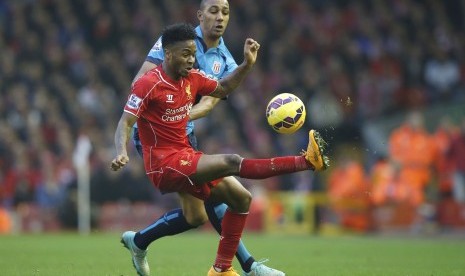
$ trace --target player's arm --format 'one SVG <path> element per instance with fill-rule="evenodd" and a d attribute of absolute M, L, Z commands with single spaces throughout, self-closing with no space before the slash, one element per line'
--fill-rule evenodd
<path fill-rule="evenodd" d="M 220 80 L 216 90 L 208 95 L 217 98 L 222 98 L 226 96 L 236 88 L 237 88 L 251 70 L 256 61 L 258 50 L 261 46 L 254 39 L 249 38 L 245 40 L 244 49 L 244 60 L 231 74 L 224 78 Z"/>
<path fill-rule="evenodd" d="M 118 124 L 115 134 L 114 140 L 115 140 L 116 153 L 116 157 L 112 160 L 111 167 L 112 171 L 117 171 L 123 167 L 129 162 L 129 158 L 127 152 L 127 146 L 130 136 L 131 131 L 133 126 L 137 120 L 137 117 L 127 112 L 123 112 Z"/>
<path fill-rule="evenodd" d="M 207 116 L 211 111 L 221 100 L 218 98 L 207 96 L 203 96 L 198 103 L 193 106 L 190 112 L 190 120 L 195 120 Z M 227 76 L 233 72 L 238 66 L 234 59 L 227 48 L 226 49 L 226 45 L 222 53 L 226 55 L 226 67 L 222 77 L 223 78 Z"/>
<path fill-rule="evenodd" d="M 189 114 L 190 121 L 191 120 L 195 120 L 204 117 L 209 114 L 212 109 L 219 103 L 221 99 L 219 98 L 212 97 L 208 96 L 203 96 L 198 103 L 193 106 Z"/>
<path fill-rule="evenodd" d="M 197 104 L 193 106 L 190 112 L 190 120 L 195 120 L 207 116 L 211 111 L 221 100 L 218 98 L 207 96 L 203 96 Z M 224 46 L 225 47 L 223 52 L 226 57 L 226 68 L 224 74 L 223 72 L 223 77 L 225 77 L 233 72 L 238 66 L 228 49 Z"/>
<path fill-rule="evenodd" d="M 157 64 L 154 63 L 150 61 L 144 61 L 144 62 L 136 75 L 133 80 L 133 83 L 140 77 L 147 72 L 157 67 Z"/>
<path fill-rule="evenodd" d="M 140 77 L 144 74 L 150 70 L 154 69 L 156 67 L 161 64 L 164 58 L 164 55 L 161 43 L 161 37 L 159 37 L 148 54 L 144 62 L 136 75 L 133 80 L 133 83 Z"/>

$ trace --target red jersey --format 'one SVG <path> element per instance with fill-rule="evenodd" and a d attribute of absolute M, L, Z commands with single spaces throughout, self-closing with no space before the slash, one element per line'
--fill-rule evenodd
<path fill-rule="evenodd" d="M 138 117 L 137 121 L 141 142 L 143 146 L 145 166 L 148 172 L 160 166 L 160 164 L 152 164 L 148 158 L 147 154 L 154 155 L 158 155 L 158 158 L 161 162 L 160 150 L 175 149 L 179 149 L 190 147 L 187 139 L 186 130 L 186 126 L 189 119 L 189 113 L 194 103 L 197 94 L 203 95 L 208 95 L 214 91 L 218 86 L 218 82 L 207 77 L 196 70 L 191 70 L 187 76 L 182 78 L 177 81 L 172 80 L 163 70 L 161 66 L 149 71 L 135 81 L 132 87 L 132 91 L 125 106 L 124 111 Z"/>

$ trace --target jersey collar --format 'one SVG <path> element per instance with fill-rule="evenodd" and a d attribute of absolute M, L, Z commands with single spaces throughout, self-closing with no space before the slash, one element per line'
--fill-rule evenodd
<path fill-rule="evenodd" d="M 160 74 L 161 80 L 165 83 L 175 88 L 179 85 L 181 85 L 182 86 L 184 78 L 185 77 L 181 77 L 179 80 L 175 80 L 170 77 L 164 70 L 162 66 L 157 66 L 156 71 L 157 69 Z"/>
<path fill-rule="evenodd" d="M 198 40 L 199 40 L 203 48 L 203 52 L 206 52 L 208 50 L 203 38 L 203 35 L 201 30 L 200 25 L 195 28 L 195 29 L 197 36 Z M 217 47 L 215 48 L 219 48 L 224 42 L 222 36 L 219 41 L 219 43 Z"/>

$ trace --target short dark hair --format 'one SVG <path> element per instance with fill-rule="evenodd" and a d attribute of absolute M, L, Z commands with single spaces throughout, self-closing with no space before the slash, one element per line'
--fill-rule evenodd
<path fill-rule="evenodd" d="M 179 23 L 177 24 L 171 25 L 165 28 L 162 34 L 162 42 L 163 48 L 169 47 L 171 45 L 180 41 L 193 40 L 196 38 L 196 33 L 194 28 L 192 25 L 185 23 Z"/>
<path fill-rule="evenodd" d="M 206 5 L 206 0 L 202 0 L 200 4 L 200 10 L 204 10 L 204 9 Z"/>
<path fill-rule="evenodd" d="M 209 0 L 201 0 L 201 2 L 199 8 L 202 12 L 207 6 L 207 1 Z"/>

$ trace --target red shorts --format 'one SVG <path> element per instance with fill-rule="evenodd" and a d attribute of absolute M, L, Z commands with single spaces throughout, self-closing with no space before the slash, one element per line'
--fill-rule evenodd
<path fill-rule="evenodd" d="M 144 160 L 157 165 L 146 173 L 152 182 L 162 193 L 179 192 L 186 192 L 200 199 L 204 200 L 208 199 L 211 193 L 211 188 L 215 187 L 223 178 L 200 184 L 196 184 L 188 177 L 196 173 L 197 169 L 198 159 L 202 156 L 203 152 L 196 151 L 191 148 L 185 148 L 183 149 L 164 149 L 162 150 L 158 149 L 152 153 L 152 160 Z M 163 156 L 163 159 L 158 159 L 153 156 Z M 147 156 L 144 152 L 144 158 Z"/>

